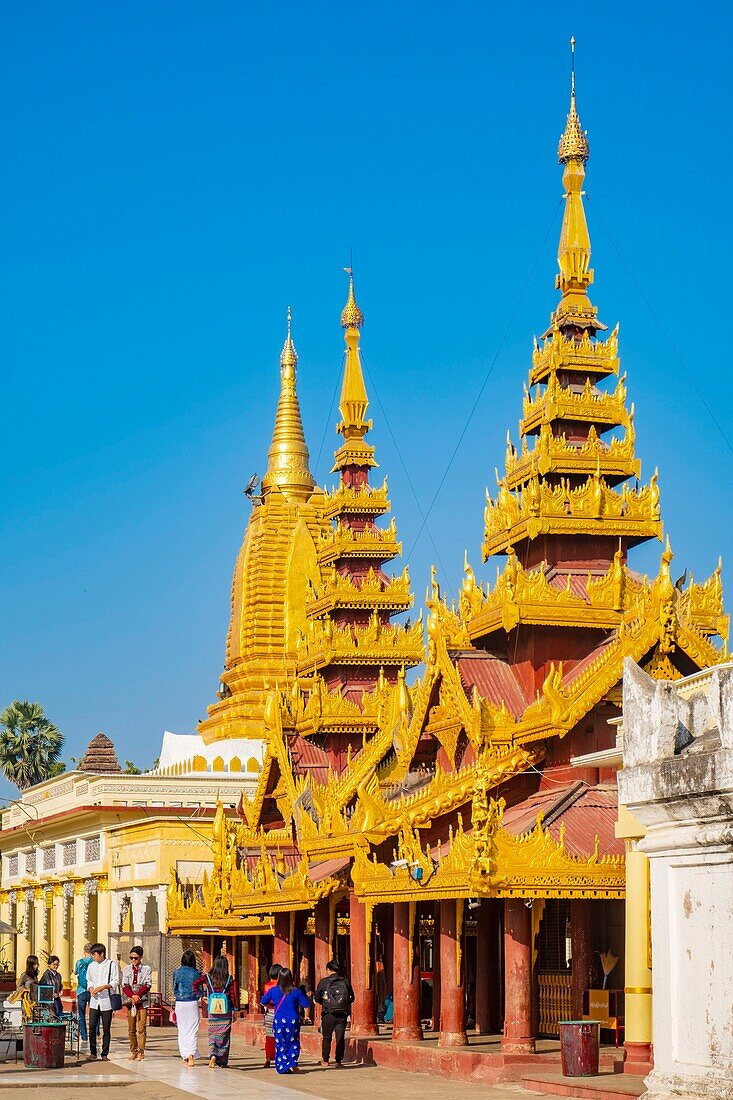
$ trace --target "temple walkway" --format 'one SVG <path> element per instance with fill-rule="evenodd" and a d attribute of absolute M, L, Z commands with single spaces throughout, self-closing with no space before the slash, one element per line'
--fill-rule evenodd
<path fill-rule="evenodd" d="M 299 1075 L 278 1077 L 273 1070 L 263 1070 L 261 1049 L 247 1044 L 242 1035 L 233 1036 L 231 1064 L 227 1070 L 209 1070 L 204 1059 L 193 1070 L 183 1066 L 178 1055 L 175 1029 L 149 1029 L 145 1062 L 129 1062 L 126 1028 L 115 1022 L 109 1063 L 76 1063 L 70 1058 L 62 1071 L 27 1071 L 22 1064 L 0 1064 L 0 1097 L 29 1089 L 51 1091 L 55 1100 L 75 1100 L 104 1091 L 105 1100 L 184 1100 L 185 1096 L 213 1100 L 303 1100 L 343 1100 L 346 1093 L 350 1100 L 373 1100 L 375 1095 L 399 1095 L 401 1100 L 540 1100 L 540 1096 L 572 1096 L 587 1100 L 632 1100 L 644 1089 L 640 1079 L 631 1079 L 607 1071 L 597 1078 L 568 1081 L 556 1073 L 539 1071 L 540 1059 L 532 1070 L 525 1069 L 521 1080 L 492 1084 L 441 1077 L 371 1064 L 347 1064 L 343 1070 L 321 1068 L 316 1055 L 304 1050 Z M 205 1026 L 199 1032 L 199 1046 L 202 1056 L 206 1051 Z M 548 1056 L 553 1050 L 553 1044 L 548 1043 Z"/>

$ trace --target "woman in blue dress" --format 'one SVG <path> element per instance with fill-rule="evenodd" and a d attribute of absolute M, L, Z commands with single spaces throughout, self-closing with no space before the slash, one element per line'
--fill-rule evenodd
<path fill-rule="evenodd" d="M 275 1069 L 280 1074 L 299 1072 L 298 1062 L 300 1051 L 300 1029 L 301 1025 L 300 1008 L 307 1009 L 311 1007 L 309 999 L 294 985 L 292 972 L 285 967 L 280 974 L 278 984 L 264 993 L 261 1004 L 266 1007 L 270 1005 L 274 1008 L 273 1031 L 275 1042 Z"/>

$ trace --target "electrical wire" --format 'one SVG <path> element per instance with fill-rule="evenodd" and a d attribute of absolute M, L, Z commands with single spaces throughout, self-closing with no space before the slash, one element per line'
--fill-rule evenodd
<path fill-rule="evenodd" d="M 370 390 L 374 393 L 379 409 L 396 452 L 403 471 L 416 504 L 438 563 L 451 596 L 454 596 L 450 576 L 444 566 L 431 531 L 427 524 L 427 520 L 395 435 L 392 429 L 391 424 L 377 387 L 374 376 L 368 367 L 365 359 L 362 353 L 362 364 L 369 383 Z"/>
<path fill-rule="evenodd" d="M 597 206 L 593 203 L 594 215 L 607 237 L 638 293 L 668 344 L 689 382 L 729 450 L 733 453 L 733 444 L 709 404 L 672 340 L 619 248 L 600 214 Z M 586 199 L 590 208 L 592 202 L 587 194 Z"/>
<path fill-rule="evenodd" d="M 327 416 L 325 420 L 324 427 L 316 460 L 313 467 L 317 472 L 325 442 L 332 416 L 334 406 L 339 385 L 343 371 L 343 357 L 342 360 L 342 366 L 336 376 L 336 380 Z"/>
<path fill-rule="evenodd" d="M 434 493 L 424 519 L 405 559 L 409 562 L 425 527 L 428 519 L 438 498 L 477 409 L 489 380 L 531 281 L 555 222 L 561 205 L 565 201 L 562 195 L 555 209 L 542 241 L 500 340 L 461 432 L 439 483 Z"/>

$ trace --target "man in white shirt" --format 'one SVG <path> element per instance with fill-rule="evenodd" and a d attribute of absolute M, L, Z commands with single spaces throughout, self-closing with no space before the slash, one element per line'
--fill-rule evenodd
<path fill-rule="evenodd" d="M 87 970 L 87 985 L 90 996 L 89 1027 L 90 1061 L 97 1059 L 97 1021 L 101 1016 L 102 1028 L 102 1060 L 108 1060 L 111 1036 L 111 1026 L 113 1011 L 111 1000 L 111 994 L 119 994 L 120 976 L 119 966 L 115 960 L 106 960 L 106 950 L 103 944 L 95 943 L 91 947 L 92 960 Z"/>

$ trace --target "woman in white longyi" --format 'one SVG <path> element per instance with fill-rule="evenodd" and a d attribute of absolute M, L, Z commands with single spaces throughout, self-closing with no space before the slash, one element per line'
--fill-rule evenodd
<path fill-rule="evenodd" d="M 198 1056 L 199 1000 L 198 994 L 194 990 L 194 982 L 201 977 L 201 971 L 197 968 L 195 954 L 188 949 L 182 955 L 181 966 L 174 971 L 173 978 L 174 1008 L 178 1033 L 179 1051 L 185 1065 L 194 1066 Z"/>

